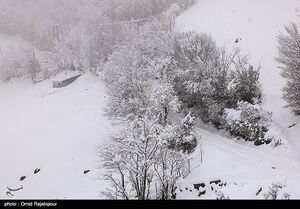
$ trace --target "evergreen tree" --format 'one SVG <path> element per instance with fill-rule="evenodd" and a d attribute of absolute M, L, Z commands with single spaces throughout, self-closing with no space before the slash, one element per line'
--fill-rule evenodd
<path fill-rule="evenodd" d="M 283 89 L 283 97 L 287 102 L 289 107 L 298 115 L 300 114 L 300 35 L 298 27 L 295 23 L 291 23 L 289 26 L 285 26 L 286 35 L 281 33 L 278 37 L 278 56 L 276 59 L 279 64 L 282 71 L 281 75 L 287 80 L 285 87 Z"/>

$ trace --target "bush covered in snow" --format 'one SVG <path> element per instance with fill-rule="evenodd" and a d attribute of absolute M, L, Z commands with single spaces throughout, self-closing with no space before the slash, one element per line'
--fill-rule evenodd
<path fill-rule="evenodd" d="M 262 102 L 262 92 L 261 85 L 259 81 L 260 75 L 260 66 L 256 69 L 251 65 L 248 64 L 248 58 L 246 57 L 240 58 L 238 54 L 237 55 L 236 59 L 233 59 L 233 61 L 234 69 L 230 71 L 231 76 L 231 80 L 229 84 L 228 85 L 228 89 L 230 97 L 230 103 L 235 106 L 240 101 L 249 102 L 247 103 L 254 104 L 258 104 Z"/>
<path fill-rule="evenodd" d="M 248 63 L 247 57 L 242 57 L 239 49 L 236 49 L 231 53 L 226 52 L 223 48 L 218 48 L 210 36 L 205 34 L 199 34 L 195 32 L 176 34 L 174 37 L 173 52 L 171 60 L 167 67 L 167 72 L 172 80 L 174 88 L 184 108 L 193 111 L 203 122 L 211 124 L 218 128 L 223 128 L 224 123 L 223 116 L 225 108 L 235 108 L 240 100 L 253 104 L 257 104 L 261 102 L 262 92 L 259 81 L 259 68 L 255 68 Z"/>
<path fill-rule="evenodd" d="M 177 151 L 181 151 L 184 153 L 190 154 L 190 153 L 194 152 L 194 151 L 197 146 L 197 140 L 196 135 L 194 131 L 194 127 L 195 123 L 194 124 L 195 117 L 191 116 L 190 112 L 181 122 L 181 123 L 178 127 L 177 126 L 173 132 L 173 136 L 169 137 L 168 140 L 168 147 Z"/>
<path fill-rule="evenodd" d="M 156 82 L 152 91 L 151 90 L 150 101 L 149 100 L 150 106 L 149 111 L 155 118 L 155 116 L 159 116 L 159 123 L 165 126 L 168 122 L 168 116 L 171 111 L 174 112 L 178 112 L 178 111 L 180 107 L 180 103 L 176 94 L 172 86 L 168 83 L 164 83 L 160 84 Z"/>
<path fill-rule="evenodd" d="M 225 115 L 227 123 L 227 128 L 233 136 L 240 137 L 248 141 L 254 141 L 256 145 L 267 144 L 271 143 L 271 141 L 275 139 L 268 132 L 272 122 L 271 113 L 265 111 L 258 105 L 253 105 L 247 102 L 239 102 L 236 109 L 225 109 Z"/>
<path fill-rule="evenodd" d="M 33 82 L 36 82 L 38 78 L 38 75 L 41 71 L 41 66 L 39 60 L 37 59 L 36 58 L 33 50 L 28 48 L 29 47 L 20 47 L 16 48 L 10 48 L 6 50 L 1 52 L 0 65 L 0 79 L 3 81 L 8 81 L 14 78 L 17 78 L 26 76 L 31 78 Z"/>

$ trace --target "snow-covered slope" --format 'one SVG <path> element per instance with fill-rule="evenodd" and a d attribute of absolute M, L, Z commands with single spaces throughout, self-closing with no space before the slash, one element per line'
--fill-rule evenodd
<path fill-rule="evenodd" d="M 190 164 L 191 168 L 191 174 L 180 182 L 177 192 L 179 199 L 210 199 L 214 199 L 219 196 L 215 193 L 222 192 L 225 198 L 236 199 L 263 199 L 265 194 L 269 192 L 273 183 L 284 186 L 278 193 L 278 198 L 283 198 L 284 193 L 290 194 L 290 198 L 300 198 L 300 191 L 298 190 L 300 174 L 300 162 L 295 157 L 295 153 L 291 153 L 288 149 L 282 147 L 274 149 L 266 146 L 256 147 L 251 144 L 241 141 L 230 139 L 223 137 L 218 133 L 213 133 L 202 128 L 197 128 L 197 133 L 201 143 L 202 155 L 199 149 L 195 152 L 191 158 Z M 199 184 L 204 182 L 206 185 L 205 189 L 206 193 L 199 198 L 199 191 L 194 188 L 194 184 Z M 208 182 L 220 180 L 227 186 L 218 187 Z M 259 195 L 255 194 L 262 188 L 262 190 Z M 210 190 L 212 185 L 215 190 Z"/>
<path fill-rule="evenodd" d="M 105 89 L 100 80 L 88 74 L 83 76 L 69 86 L 61 89 L 53 89 L 51 79 L 33 86 L 31 82 L 24 80 L 19 80 L 0 85 L 0 128 L 0 138 L 1 142 L 0 151 L 0 163 L 1 167 L 0 178 L 0 199 L 6 198 L 6 187 L 15 188 L 23 186 L 24 190 L 14 193 L 16 198 L 48 198 L 52 199 L 73 198 L 95 199 L 99 197 L 100 193 L 105 187 L 105 182 L 99 180 L 101 171 L 97 169 L 97 146 L 107 139 L 111 130 L 110 122 L 104 117 L 103 109 L 105 105 Z M 72 75 L 61 74 L 52 80 L 67 78 Z M 33 173 L 38 168 L 42 170 L 35 176 Z M 19 179 L 22 175 L 27 177 L 21 183 Z M 84 170 L 92 170 L 84 176 Z"/>
<path fill-rule="evenodd" d="M 284 25 L 288 24 L 292 21 L 300 22 L 300 0 L 198 0 L 195 6 L 193 7 L 177 19 L 177 26 L 178 30 L 185 31 L 194 30 L 211 34 L 213 38 L 219 46 L 226 46 L 229 50 L 235 47 L 240 47 L 245 55 L 249 53 L 250 57 L 250 62 L 254 65 L 261 65 L 261 82 L 266 96 L 264 106 L 268 110 L 273 112 L 275 121 L 292 144 L 297 146 L 300 151 L 300 141 L 297 136 L 300 132 L 299 125 L 290 130 L 286 130 L 289 125 L 300 122 L 299 118 L 294 117 L 289 110 L 282 108 L 286 105 L 281 97 L 282 93 L 281 90 L 285 82 L 280 75 L 280 71 L 277 64 L 274 59 L 277 54 L 277 42 L 276 37 L 280 31 L 284 32 Z M 236 39 L 242 39 L 237 43 L 235 43 Z"/>
<path fill-rule="evenodd" d="M 210 34 L 220 47 L 224 46 L 231 50 L 235 47 L 240 47 L 244 54 L 251 54 L 250 62 L 255 65 L 261 65 L 261 80 L 266 97 L 263 105 L 265 109 L 273 112 L 273 119 L 288 142 L 288 149 L 282 149 L 257 148 L 251 145 L 241 144 L 199 129 L 198 132 L 202 137 L 203 149 L 205 153 L 203 164 L 199 165 L 200 167 L 192 171 L 192 174 L 181 184 L 191 187 L 193 183 L 198 183 L 218 179 L 222 179 L 231 183 L 232 191 L 227 191 L 231 187 L 224 188 L 222 192 L 226 193 L 232 198 L 260 198 L 255 195 L 260 186 L 267 188 L 273 183 L 282 182 L 280 183 L 288 184 L 289 192 L 293 198 L 300 198 L 300 194 L 296 192 L 300 173 L 299 167 L 300 157 L 300 118 L 295 116 L 288 109 L 282 108 L 285 104 L 281 97 L 282 94 L 281 89 L 284 85 L 284 81 L 281 77 L 277 64 L 274 59 L 277 54 L 277 42 L 276 37 L 280 31 L 284 32 L 284 25 L 292 21 L 300 22 L 300 0 L 198 0 L 195 6 L 194 6 L 177 19 L 177 30 L 182 31 L 195 30 L 199 32 L 204 32 Z M 187 193 L 181 194 L 181 198 L 198 197 L 190 194 L 188 189 Z M 295 127 L 289 129 L 288 126 L 297 123 Z M 202 198 L 207 198 L 212 197 L 208 194 Z M 235 44 L 236 39 L 241 40 Z"/>

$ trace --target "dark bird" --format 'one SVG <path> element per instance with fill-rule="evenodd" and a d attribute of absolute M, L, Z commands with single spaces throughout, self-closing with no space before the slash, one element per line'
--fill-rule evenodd
<path fill-rule="evenodd" d="M 35 169 L 34 174 L 36 174 L 40 172 L 42 170 L 38 169 Z"/>
<path fill-rule="evenodd" d="M 89 173 L 91 171 L 89 170 L 85 170 L 84 173 L 85 174 Z"/>
<path fill-rule="evenodd" d="M 26 179 L 26 176 L 22 176 L 21 178 L 20 176 L 20 181 L 22 181 Z"/>
<path fill-rule="evenodd" d="M 239 41 L 238 37 L 235 41 L 235 43 L 238 43 Z"/>

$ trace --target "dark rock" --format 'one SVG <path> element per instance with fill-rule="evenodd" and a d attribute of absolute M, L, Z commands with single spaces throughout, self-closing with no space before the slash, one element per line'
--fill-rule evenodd
<path fill-rule="evenodd" d="M 205 194 L 206 194 L 206 190 L 205 190 L 201 192 L 199 192 L 198 196 L 200 197 Z"/>
<path fill-rule="evenodd" d="M 199 192 L 200 187 L 205 188 L 205 183 L 202 183 L 198 184 L 194 184 L 194 188 L 198 190 Z"/>
<path fill-rule="evenodd" d="M 256 140 L 254 143 L 254 145 L 259 146 L 264 144 L 264 141 L 262 140 Z"/>
<path fill-rule="evenodd" d="M 34 174 L 36 174 L 40 172 L 42 170 L 38 169 L 35 169 Z"/>
<path fill-rule="evenodd" d="M 261 192 L 262 190 L 261 186 L 260 188 L 256 194 L 257 197 Z"/>
<path fill-rule="evenodd" d="M 267 144 L 267 145 L 271 143 L 272 141 L 273 140 L 268 140 L 264 142 Z"/>
<path fill-rule="evenodd" d="M 84 174 L 88 174 L 90 171 L 91 170 L 86 170 L 85 169 Z"/>
<path fill-rule="evenodd" d="M 185 189 L 188 190 L 187 186 Z"/>
<path fill-rule="evenodd" d="M 180 188 L 180 192 L 183 192 L 182 188 L 181 190 Z"/>
<path fill-rule="evenodd" d="M 22 181 L 26 179 L 26 176 L 22 176 L 21 178 L 20 176 L 20 181 Z"/>
<path fill-rule="evenodd" d="M 221 180 L 214 180 L 216 181 L 211 181 L 210 184 L 216 184 L 216 185 L 221 183 Z"/>

